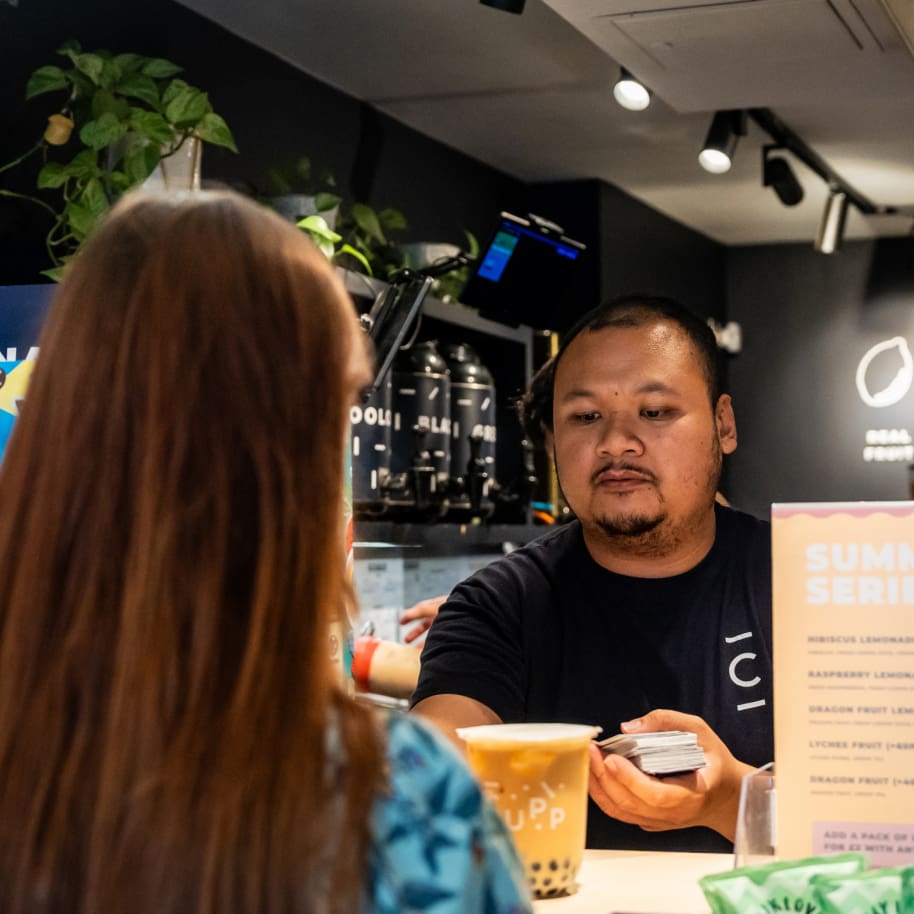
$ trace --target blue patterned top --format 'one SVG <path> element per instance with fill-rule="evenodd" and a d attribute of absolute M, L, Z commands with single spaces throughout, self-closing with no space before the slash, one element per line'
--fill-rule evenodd
<path fill-rule="evenodd" d="M 507 829 L 481 792 L 480 787 L 456 750 L 428 725 L 412 716 L 392 712 L 387 719 L 388 790 L 375 801 L 371 818 L 372 840 L 364 914 L 410 914 L 417 911 L 432 914 L 522 914 L 533 911 L 525 873 Z"/>

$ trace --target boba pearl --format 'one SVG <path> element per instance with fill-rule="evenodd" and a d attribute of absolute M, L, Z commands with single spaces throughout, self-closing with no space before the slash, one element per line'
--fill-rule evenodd
<path fill-rule="evenodd" d="M 561 859 L 551 859 L 547 861 L 534 861 L 529 864 L 528 871 L 528 880 L 535 896 L 541 898 L 558 896 L 567 893 L 571 888 L 574 881 L 570 858 Z"/>

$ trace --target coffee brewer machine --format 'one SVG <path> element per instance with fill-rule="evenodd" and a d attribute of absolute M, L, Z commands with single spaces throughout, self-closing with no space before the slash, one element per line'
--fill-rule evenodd
<path fill-rule="evenodd" d="M 495 480 L 495 460 L 497 433 L 496 416 L 496 393 L 492 375 L 472 347 L 465 343 L 445 343 L 440 348 L 450 373 L 451 477 L 449 487 L 448 518 L 454 520 L 489 516 L 493 508 L 490 489 Z"/>

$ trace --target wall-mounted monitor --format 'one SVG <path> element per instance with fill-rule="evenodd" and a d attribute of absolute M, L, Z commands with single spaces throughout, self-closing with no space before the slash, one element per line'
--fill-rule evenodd
<path fill-rule="evenodd" d="M 561 228 L 537 216 L 520 217 L 502 211 L 497 227 L 487 242 L 461 295 L 462 303 L 479 309 L 482 316 L 514 326 L 525 324 L 546 330 L 558 323 L 555 315 L 586 250 L 586 245 L 564 235 Z"/>

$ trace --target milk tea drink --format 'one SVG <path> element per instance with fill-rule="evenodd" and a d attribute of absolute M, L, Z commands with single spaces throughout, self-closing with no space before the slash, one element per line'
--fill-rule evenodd
<path fill-rule="evenodd" d="M 599 727 L 564 724 L 525 724 L 494 725 L 457 729 L 458 736 L 466 741 L 469 764 L 510 830 L 524 863 L 534 895 L 544 897 L 559 895 L 573 889 L 585 842 L 588 772 L 588 744 L 600 731 Z"/>

